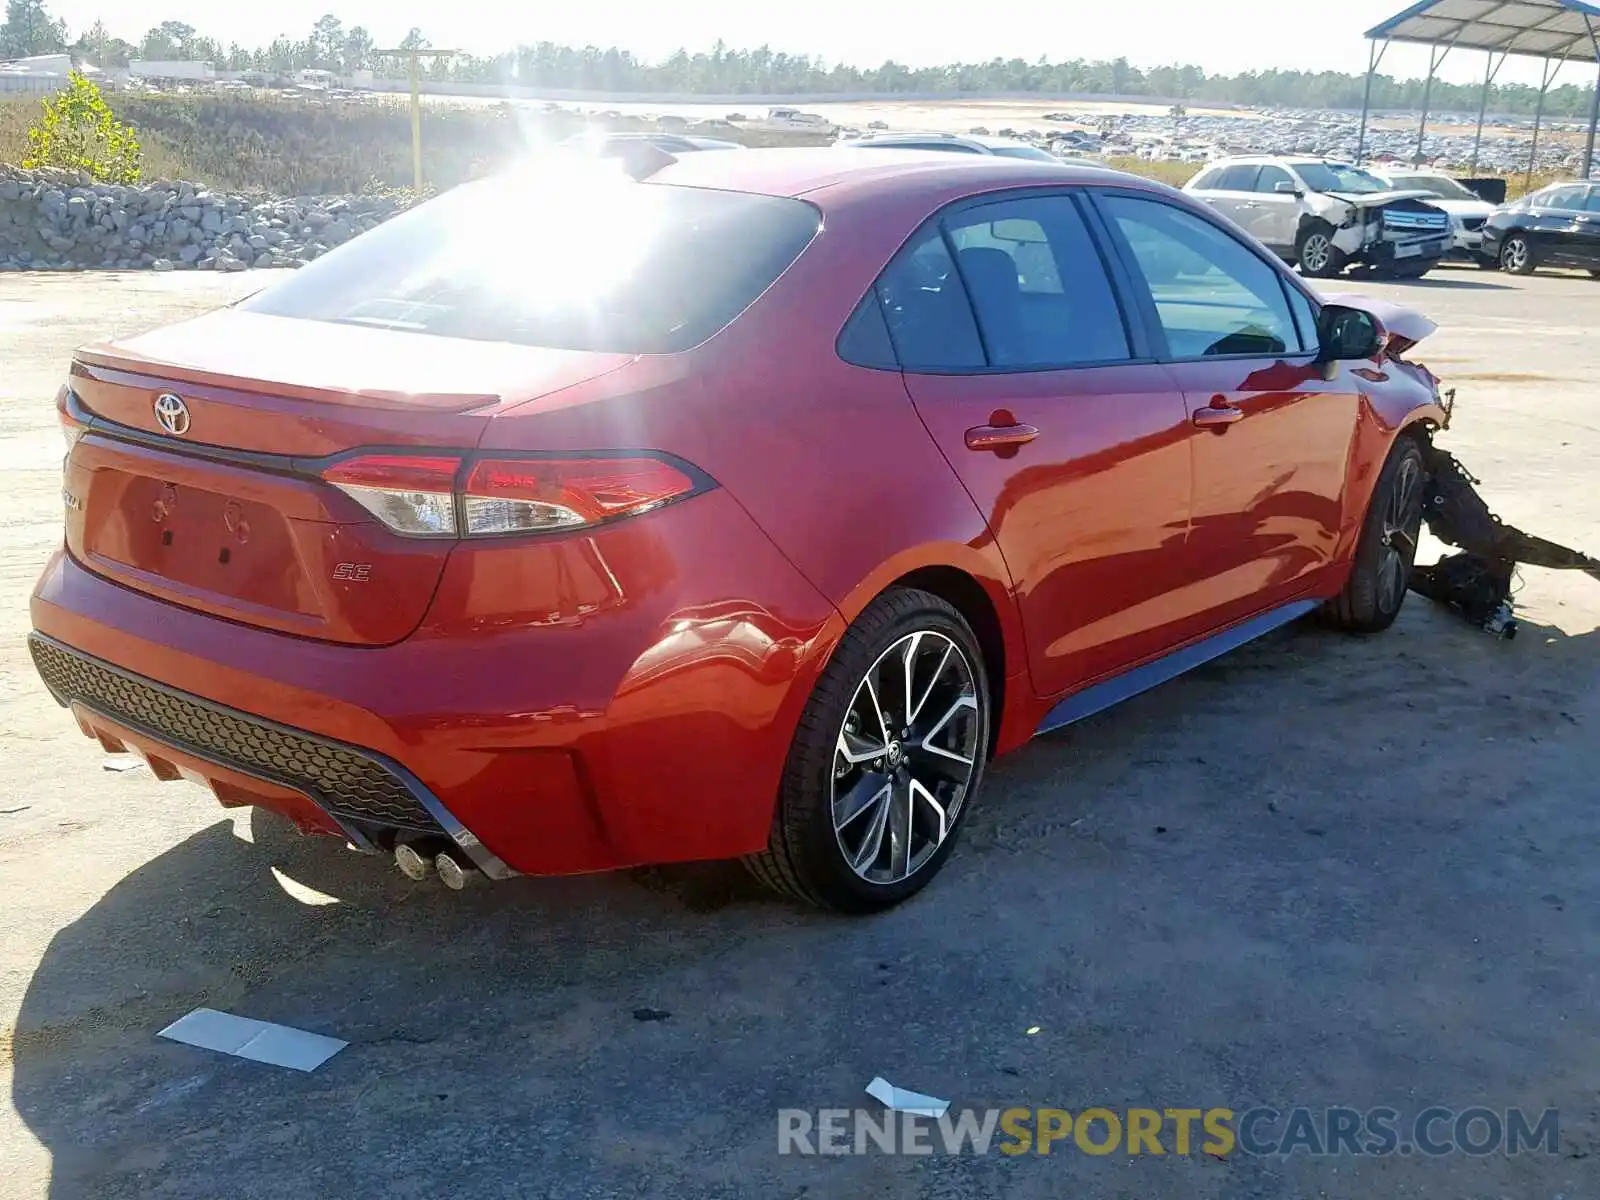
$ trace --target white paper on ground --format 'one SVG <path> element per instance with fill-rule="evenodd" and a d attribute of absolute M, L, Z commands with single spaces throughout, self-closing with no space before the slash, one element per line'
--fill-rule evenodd
<path fill-rule="evenodd" d="M 867 1093 L 877 1099 L 890 1109 L 910 1114 L 937 1118 L 943 1116 L 949 1106 L 949 1101 L 893 1086 L 881 1077 L 875 1077 L 865 1089 Z"/>
<path fill-rule="evenodd" d="M 345 1041 L 277 1024 L 238 1016 L 200 1007 L 160 1031 L 159 1036 L 200 1048 L 218 1051 L 256 1061 L 307 1072 L 312 1071 L 349 1044 Z"/>

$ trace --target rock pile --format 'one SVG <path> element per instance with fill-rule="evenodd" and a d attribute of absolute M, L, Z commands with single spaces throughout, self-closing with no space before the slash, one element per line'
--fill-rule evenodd
<path fill-rule="evenodd" d="M 73 172 L 23 169 L 0 164 L 0 269 L 148 268 L 158 270 L 193 269 L 236 271 L 254 267 L 299 267 L 403 210 L 410 202 L 400 195 L 295 197 L 289 198 L 217 192 L 189 182 L 120 185 L 98 184 Z"/>

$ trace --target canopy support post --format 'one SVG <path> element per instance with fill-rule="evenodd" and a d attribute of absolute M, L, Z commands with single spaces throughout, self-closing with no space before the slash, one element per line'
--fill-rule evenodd
<path fill-rule="evenodd" d="M 1564 58 L 1559 60 L 1545 60 L 1543 66 L 1542 81 L 1536 105 L 1535 121 L 1532 133 L 1532 140 L 1524 184 L 1524 191 L 1532 190 L 1532 180 L 1536 164 L 1544 103 L 1558 71 L 1565 62 Z"/>
<path fill-rule="evenodd" d="M 1413 165 L 1421 165 L 1424 153 L 1424 143 L 1431 98 L 1431 91 L 1437 71 L 1454 45 L 1445 45 L 1442 50 L 1438 47 L 1430 47 L 1430 66 L 1425 85 L 1416 151 L 1413 160 Z"/>
<path fill-rule="evenodd" d="M 1368 125 L 1374 76 L 1390 43 L 1385 39 L 1380 45 L 1379 39 L 1371 39 L 1369 51 L 1369 69 L 1366 77 L 1358 143 L 1355 158 L 1356 165 L 1361 165 L 1364 160 L 1365 137 Z"/>
<path fill-rule="evenodd" d="M 1591 107 L 1590 124 L 1587 136 L 1583 160 L 1583 178 L 1588 179 L 1593 177 L 1594 158 L 1597 130 L 1600 125 L 1600 73 L 1597 73 L 1595 92 Z M 1586 16 L 1586 23 L 1591 43 L 1596 53 L 1597 66 L 1600 66 L 1600 34 L 1597 30 L 1592 18 Z"/>
<path fill-rule="evenodd" d="M 1482 91 L 1471 164 L 1469 174 L 1476 175 L 1480 156 L 1482 138 L 1491 88 L 1500 68 L 1506 60 L 1508 52 L 1502 52 L 1497 62 L 1494 52 L 1490 51 L 1487 57 L 1486 74 Z"/>

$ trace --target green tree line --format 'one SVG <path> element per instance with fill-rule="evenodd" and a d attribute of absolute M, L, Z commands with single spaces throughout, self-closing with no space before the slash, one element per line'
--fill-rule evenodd
<path fill-rule="evenodd" d="M 574 47 L 542 42 L 484 57 L 463 55 L 427 67 L 434 80 L 624 93 L 778 94 L 869 93 L 1090 93 L 1208 103 L 1291 106 L 1312 109 L 1361 107 L 1365 78 L 1358 74 L 1273 69 L 1228 75 L 1210 74 L 1194 64 L 1141 68 L 1121 57 L 1111 60 L 1030 61 L 1018 58 L 917 68 L 891 61 L 875 67 L 859 67 L 770 49 L 731 49 L 720 41 L 708 51 L 678 50 L 659 62 L 648 62 L 621 48 Z M 48 16 L 44 0 L 6 0 L 6 23 L 0 27 L 0 58 L 68 49 L 100 66 L 122 66 L 132 59 L 201 59 L 229 71 L 255 70 L 281 75 L 309 67 L 344 73 L 364 68 L 382 70 L 371 33 L 329 14 L 318 20 L 303 40 L 281 37 L 264 47 L 226 46 L 180 21 L 161 22 L 135 43 L 111 34 L 101 20 L 68 44 L 66 28 Z M 1424 81 L 1380 75 L 1373 82 L 1373 105 L 1380 109 L 1416 110 L 1421 108 Z M 1431 103 L 1433 111 L 1477 111 L 1480 85 L 1435 82 Z M 1588 115 L 1592 87 L 1566 84 L 1551 91 L 1544 109 L 1555 118 Z M 1497 84 L 1490 93 L 1493 111 L 1532 114 L 1538 89 L 1521 84 Z M 422 30 L 413 29 L 401 45 L 427 46 Z"/>

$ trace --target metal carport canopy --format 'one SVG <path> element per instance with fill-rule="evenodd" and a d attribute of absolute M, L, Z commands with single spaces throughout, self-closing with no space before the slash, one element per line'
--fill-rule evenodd
<path fill-rule="evenodd" d="M 1432 48 L 1415 161 L 1422 160 L 1432 82 L 1446 55 L 1457 48 L 1484 51 L 1488 57 L 1473 160 L 1475 170 L 1490 90 L 1500 66 L 1509 55 L 1541 58 L 1545 62 L 1528 166 L 1528 181 L 1532 180 L 1544 100 L 1557 72 L 1568 61 L 1600 63 L 1600 5 L 1583 0 L 1422 0 L 1366 32 L 1372 45 L 1357 153 L 1360 162 L 1364 148 L 1373 77 L 1382 58 L 1382 49 L 1392 42 L 1422 43 Z M 1597 80 L 1582 170 L 1585 179 L 1592 175 L 1597 127 L 1600 123 L 1600 84 Z"/>
<path fill-rule="evenodd" d="M 1575 61 L 1600 61 L 1592 30 L 1600 30 L 1600 6 L 1575 0 L 1423 0 L 1367 32 L 1367 39 L 1408 42 Z"/>

